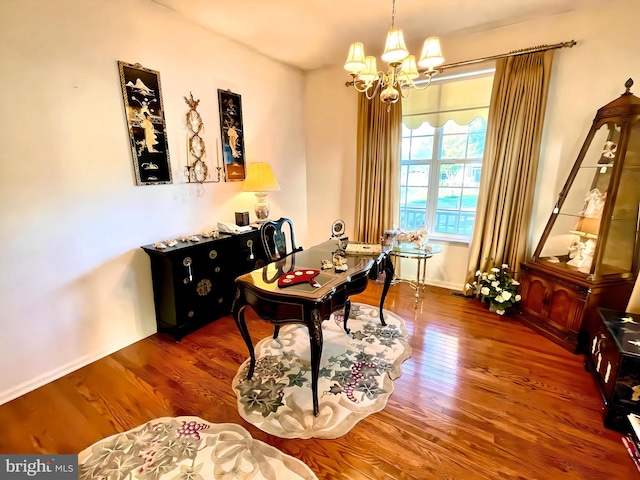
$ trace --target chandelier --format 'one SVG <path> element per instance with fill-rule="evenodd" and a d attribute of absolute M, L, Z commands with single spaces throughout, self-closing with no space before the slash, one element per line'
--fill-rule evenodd
<path fill-rule="evenodd" d="M 439 38 L 435 36 L 427 38 L 424 42 L 422 53 L 417 63 L 414 55 L 410 55 L 406 47 L 402 29 L 395 28 L 395 0 L 393 0 L 391 28 L 388 32 L 384 51 L 381 57 L 388 65 L 387 72 L 377 71 L 376 60 L 375 56 L 365 56 L 363 43 L 359 42 L 352 43 L 344 67 L 352 77 L 352 82 L 346 82 L 347 86 L 353 85 L 358 92 L 365 93 L 368 99 L 372 99 L 380 92 L 380 100 L 388 105 L 389 111 L 391 104 L 396 103 L 401 95 L 404 99 L 412 88 L 423 92 L 430 84 L 433 76 L 440 72 L 433 68 L 445 62 L 441 52 Z M 426 84 L 420 88 L 414 81 L 419 78 L 421 73 L 426 77 Z M 419 73 L 418 68 L 424 69 Z"/>

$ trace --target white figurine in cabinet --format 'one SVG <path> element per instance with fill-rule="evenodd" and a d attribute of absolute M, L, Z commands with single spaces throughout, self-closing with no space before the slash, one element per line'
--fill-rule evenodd
<path fill-rule="evenodd" d="M 570 259 L 567 263 L 567 265 L 578 267 L 578 270 L 582 272 L 588 273 L 590 269 L 596 245 L 596 241 L 593 239 L 587 239 L 585 242 L 577 241 L 571 246 L 569 248 L 569 255 Z"/>
<path fill-rule="evenodd" d="M 606 198 L 606 191 L 603 195 L 598 188 L 595 188 L 589 191 L 585 197 L 585 203 L 583 212 L 580 212 L 586 217 L 599 218 L 602 214 Z"/>

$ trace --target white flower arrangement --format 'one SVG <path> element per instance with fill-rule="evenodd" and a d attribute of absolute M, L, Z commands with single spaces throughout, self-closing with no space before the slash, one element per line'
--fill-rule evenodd
<path fill-rule="evenodd" d="M 481 272 L 479 269 L 476 273 L 477 278 L 472 284 L 466 283 L 466 291 L 473 290 L 473 294 L 477 297 L 484 303 L 489 303 L 489 310 L 495 312 L 500 315 L 504 315 L 509 308 L 514 306 L 522 299 L 518 292 L 519 282 L 515 281 L 512 277 L 508 264 L 502 264 L 501 268 L 494 267 L 488 272 Z"/>
<path fill-rule="evenodd" d="M 415 248 L 419 249 L 423 248 L 427 241 L 429 236 L 429 234 L 424 226 L 412 231 L 397 231 L 396 238 L 397 243 L 402 244 L 412 244 Z"/>

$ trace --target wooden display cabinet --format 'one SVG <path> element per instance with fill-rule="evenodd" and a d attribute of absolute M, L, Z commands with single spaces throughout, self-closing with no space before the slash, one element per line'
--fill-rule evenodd
<path fill-rule="evenodd" d="M 523 322 L 546 337 L 575 353 L 580 351 L 586 335 L 582 330 L 584 325 L 597 320 L 597 307 L 614 308 L 622 304 L 624 309 L 629 298 L 633 284 L 627 280 L 604 282 L 583 281 L 565 276 L 559 276 L 556 271 L 534 262 L 527 262 L 521 266 L 520 280 L 521 284 L 519 291 L 522 297 L 519 315 Z"/>
<path fill-rule="evenodd" d="M 597 309 L 601 307 L 621 311 L 625 310 L 638 274 L 640 205 L 640 99 L 629 92 L 633 82 L 630 78 L 625 85 L 626 91 L 617 99 L 600 108 L 555 206 L 532 258 L 521 265 L 521 301 L 519 315 L 521 321 L 566 348 L 574 352 L 585 351 L 586 339 L 599 323 Z"/>

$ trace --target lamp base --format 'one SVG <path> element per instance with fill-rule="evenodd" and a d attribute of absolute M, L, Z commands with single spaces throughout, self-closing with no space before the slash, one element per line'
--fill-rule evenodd
<path fill-rule="evenodd" d="M 266 201 L 267 193 L 255 193 L 256 199 L 255 210 L 255 214 L 257 219 L 257 223 L 264 223 L 268 219 L 270 211 L 270 204 Z"/>

